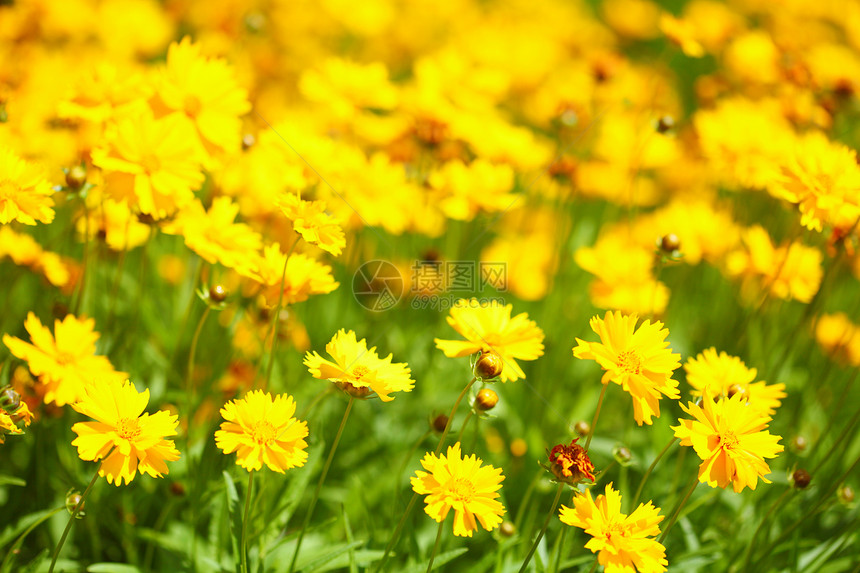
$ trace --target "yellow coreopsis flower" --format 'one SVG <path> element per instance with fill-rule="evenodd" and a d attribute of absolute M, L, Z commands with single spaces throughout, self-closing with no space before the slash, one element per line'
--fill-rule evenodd
<path fill-rule="evenodd" d="M 543 355 L 543 344 L 544 334 L 534 321 L 528 319 L 527 312 L 511 317 L 512 305 L 503 305 L 494 300 L 487 303 L 474 299 L 461 299 L 451 308 L 447 321 L 466 341 L 434 339 L 435 345 L 449 357 L 462 357 L 480 352 L 492 352 L 500 356 L 504 364 L 500 377 L 502 382 L 517 380 L 526 376 L 516 360 L 534 360 Z"/>
<path fill-rule="evenodd" d="M 187 35 L 179 44 L 175 42 L 169 45 L 166 65 L 162 69 L 156 85 L 155 107 L 158 111 L 177 112 L 190 120 L 194 126 L 201 142 L 210 153 L 215 150 L 236 151 L 239 147 L 241 132 L 241 116 L 251 109 L 245 90 L 239 87 L 232 68 L 225 60 L 203 57 L 199 44 L 193 44 Z"/>
<path fill-rule="evenodd" d="M 378 357 L 375 347 L 368 348 L 365 339 L 357 340 L 355 332 L 341 329 L 326 346 L 326 351 L 335 361 L 323 359 L 317 352 L 307 352 L 304 363 L 315 378 L 335 382 L 340 389 L 354 397 L 368 397 L 373 391 L 384 403 L 394 400 L 390 393 L 400 391 L 409 392 L 413 389 L 414 381 L 410 377 L 411 371 L 406 363 L 392 363 L 392 354 L 383 359 Z"/>
<path fill-rule="evenodd" d="M 249 471 L 261 470 L 263 462 L 272 470 L 281 473 L 288 469 L 303 466 L 307 459 L 306 449 L 308 445 L 305 439 L 308 435 L 307 422 L 298 420 L 294 417 L 296 406 L 294 399 L 286 393 L 274 396 L 259 389 L 247 394 L 244 399 L 229 401 L 221 410 L 221 415 L 226 420 L 215 433 L 216 444 L 226 454 L 237 453 L 237 464 Z"/>
<path fill-rule="evenodd" d="M 186 245 L 206 261 L 212 264 L 218 263 L 246 274 L 253 271 L 255 258 L 262 243 L 262 237 L 246 224 L 233 221 L 239 212 L 239 206 L 228 197 L 218 197 L 213 200 L 210 210 L 206 211 L 201 203 L 196 200 L 180 212 L 167 232 L 175 232 L 184 236 Z"/>
<path fill-rule="evenodd" d="M 577 338 L 578 347 L 573 348 L 574 357 L 595 360 L 606 371 L 602 378 L 602 383 L 607 384 L 611 381 L 622 386 L 633 398 L 635 420 L 639 425 L 652 423 L 652 416 L 660 416 L 659 402 L 661 393 L 673 399 L 679 399 L 678 382 L 672 379 L 672 372 L 680 366 L 680 354 L 673 354 L 665 339 L 668 333 L 661 322 L 644 321 L 637 330 L 635 326 L 639 318 L 635 315 L 624 315 L 620 312 L 607 312 L 603 319 L 596 316 L 591 319 L 590 326 L 600 337 L 600 342 L 587 342 Z"/>
<path fill-rule="evenodd" d="M 741 359 L 723 352 L 718 353 L 713 347 L 704 351 L 694 358 L 689 358 L 684 367 L 687 374 L 687 382 L 695 389 L 691 392 L 693 396 L 700 396 L 707 390 L 711 396 L 732 396 L 738 392 L 745 397 L 747 404 L 772 416 L 781 403 L 781 399 L 786 397 L 785 384 L 767 385 L 765 381 L 754 382 L 758 371 L 754 368 L 748 368 Z"/>
<path fill-rule="evenodd" d="M 79 436 L 71 443 L 78 448 L 79 457 L 86 461 L 97 461 L 104 458 L 98 474 L 107 478 L 108 482 L 119 486 L 121 480 L 128 484 L 133 480 L 137 472 L 146 473 L 153 477 L 159 477 L 169 472 L 165 462 L 179 460 L 180 454 L 173 441 L 164 437 L 175 435 L 179 417 L 161 409 L 153 415 L 144 412 L 149 400 L 149 389 L 139 394 L 130 381 L 121 382 L 113 378 L 97 378 L 86 385 L 83 399 L 71 406 L 78 412 L 93 418 L 96 422 L 81 422 L 73 425 L 72 430 Z"/>
<path fill-rule="evenodd" d="M 452 508 L 455 513 L 453 531 L 455 536 L 470 537 L 479 524 L 487 531 L 491 531 L 501 524 L 505 509 L 498 500 L 501 483 L 504 479 L 501 469 L 482 465 L 483 461 L 474 455 L 462 458 L 460 442 L 447 448 L 447 454 L 438 456 L 428 452 L 420 462 L 426 471 L 417 471 L 411 482 L 413 489 L 417 494 L 425 495 L 425 513 L 441 524 Z"/>
<path fill-rule="evenodd" d="M 334 280 L 331 267 L 320 262 L 302 253 L 292 253 L 288 260 L 286 254 L 282 253 L 277 242 L 265 248 L 262 256 L 255 260 L 255 270 L 250 272 L 244 268 L 236 268 L 239 272 L 258 282 L 265 287 L 263 293 L 268 304 L 273 306 L 277 304 L 280 298 L 279 292 L 283 278 L 283 304 L 291 304 L 305 301 L 312 295 L 329 293 L 338 288 L 339 283 Z M 286 275 L 283 271 L 286 263 Z"/>
<path fill-rule="evenodd" d="M 36 225 L 36 222 L 49 223 L 54 219 L 53 201 L 51 197 L 54 192 L 50 184 L 37 167 L 18 157 L 15 153 L 8 149 L 0 149 L 0 224 L 6 224 L 15 221 L 28 225 Z"/>
<path fill-rule="evenodd" d="M 658 525 L 665 517 L 658 514 L 660 509 L 654 506 L 650 501 L 646 504 L 640 504 L 632 514 L 628 515 L 621 512 L 621 494 L 613 489 L 611 483 L 605 487 L 605 493 L 593 500 L 588 488 L 573 499 L 574 508 L 562 506 L 560 510 L 560 520 L 566 524 L 584 529 L 593 538 L 584 546 L 598 555 L 598 561 L 607 573 L 658 573 L 666 570 L 668 563 L 666 559 L 664 546 L 653 538 L 661 532 Z"/>
<path fill-rule="evenodd" d="M 725 488 L 731 483 L 735 492 L 741 492 L 746 486 L 755 491 L 758 478 L 767 483 L 771 483 L 764 476 L 771 471 L 764 458 L 773 458 L 785 448 L 777 442 L 782 438 L 764 430 L 771 418 L 758 409 L 748 406 L 740 393 L 715 401 L 706 388 L 703 393 L 700 406 L 690 401 L 688 406 L 680 405 L 695 420 L 679 419 L 680 425 L 673 427 L 676 437 L 681 438 L 681 445 L 692 446 L 696 453 L 703 461 L 699 468 L 699 482 L 715 487 Z"/>
<path fill-rule="evenodd" d="M 204 176 L 201 170 L 198 151 L 194 148 L 194 136 L 187 123 L 175 114 L 157 120 L 148 112 L 119 120 L 107 128 L 105 145 L 92 151 L 93 163 L 105 171 L 105 191 L 118 201 L 126 200 L 129 204 L 137 207 L 141 212 L 157 218 L 164 218 L 190 203 L 194 196 L 193 191 L 203 183 Z"/>
<path fill-rule="evenodd" d="M 53 402 L 60 406 L 83 400 L 86 382 L 97 379 L 118 381 L 127 377 L 127 373 L 115 371 L 107 357 L 95 355 L 95 344 L 100 334 L 94 331 L 95 319 L 80 319 L 68 314 L 63 321 L 55 320 L 54 335 L 40 321 L 31 311 L 24 322 L 33 344 L 29 344 L 16 337 L 4 335 L 3 342 L 16 357 L 27 361 L 31 373 L 45 385 L 45 403 Z"/>
<path fill-rule="evenodd" d="M 316 245 L 335 256 L 341 253 L 346 244 L 344 232 L 333 216 L 325 212 L 325 201 L 304 201 L 297 195 L 286 193 L 280 197 L 276 203 L 286 217 L 292 221 L 294 229 L 309 243 Z"/>

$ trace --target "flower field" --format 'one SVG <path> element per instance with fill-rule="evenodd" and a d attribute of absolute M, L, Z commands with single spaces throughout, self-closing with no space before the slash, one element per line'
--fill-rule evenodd
<path fill-rule="evenodd" d="M 0 573 L 268 573 L 449 571 L 459 573 L 860 572 L 860 385 L 860 99 L 860 2 L 792 0 L 365 0 L 0 0 Z"/>

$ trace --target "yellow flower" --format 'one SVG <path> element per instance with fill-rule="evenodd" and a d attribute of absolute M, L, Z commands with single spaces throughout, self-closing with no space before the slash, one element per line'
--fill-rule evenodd
<path fill-rule="evenodd" d="M 460 298 L 451 309 L 447 321 L 466 341 L 434 339 L 437 347 L 449 357 L 463 357 L 479 352 L 494 352 L 502 358 L 504 365 L 500 377 L 502 382 L 515 381 L 526 376 L 515 359 L 534 360 L 543 355 L 543 331 L 524 313 L 511 317 L 512 305 L 502 305 L 496 301 L 480 302 L 474 298 L 470 300 Z"/>
<path fill-rule="evenodd" d="M 704 56 L 704 49 L 700 42 L 697 40 L 695 27 L 689 22 L 675 17 L 668 13 L 664 13 L 660 16 L 659 23 L 660 31 L 664 33 L 670 40 L 681 48 L 685 55 L 696 58 L 700 58 Z"/>
<path fill-rule="evenodd" d="M 302 253 L 292 253 L 288 261 L 285 254 L 281 252 L 279 243 L 274 243 L 264 249 L 263 256 L 256 259 L 255 270 L 250 272 L 244 268 L 236 268 L 239 272 L 257 281 L 265 287 L 264 294 L 268 304 L 274 306 L 279 302 L 279 290 L 281 285 L 285 262 L 286 264 L 286 275 L 284 279 L 283 304 L 291 304 L 305 301 L 313 294 L 326 294 L 336 289 L 340 284 L 333 279 L 331 268 Z"/>
<path fill-rule="evenodd" d="M 848 362 L 854 366 L 860 366 L 860 331 L 845 313 L 839 312 L 834 314 L 822 314 L 817 321 L 815 333 L 817 342 L 827 354 Z"/>
<path fill-rule="evenodd" d="M 754 368 L 749 368 L 737 357 L 731 356 L 724 352 L 717 353 L 716 349 L 712 347 L 704 351 L 694 358 L 689 358 L 684 367 L 687 374 L 687 382 L 693 387 L 692 396 L 702 396 L 704 390 L 713 396 L 732 396 L 736 393 L 742 393 L 748 405 L 772 416 L 781 403 L 781 399 L 786 397 L 785 384 L 767 385 L 765 381 L 753 382 L 758 371 Z"/>
<path fill-rule="evenodd" d="M 218 263 L 246 274 L 253 269 L 256 255 L 262 244 L 260 235 L 244 223 L 233 222 L 239 211 L 239 206 L 228 197 L 217 197 L 212 202 L 210 209 L 206 211 L 197 199 L 180 212 L 167 232 L 175 232 L 184 235 L 186 245 L 203 259 L 212 264 Z"/>
<path fill-rule="evenodd" d="M 336 256 L 341 253 L 346 244 L 344 232 L 334 218 L 325 212 L 325 201 L 304 201 L 296 194 L 285 193 L 278 200 L 276 204 L 287 218 L 293 222 L 293 226 L 296 232 L 300 233 L 304 240 L 319 247 Z"/>
<path fill-rule="evenodd" d="M 159 477 L 169 472 L 165 462 L 179 460 L 180 454 L 173 441 L 164 438 L 176 434 L 178 418 L 163 409 L 152 415 L 144 412 L 149 400 L 149 389 L 139 394 L 130 381 L 122 382 L 114 378 L 96 378 L 87 384 L 81 401 L 71 406 L 78 412 L 96 420 L 95 422 L 81 422 L 73 425 L 72 429 L 78 436 L 72 443 L 78 450 L 79 457 L 86 461 L 97 461 L 105 458 L 100 467 L 99 474 L 119 487 L 121 479 L 127 484 L 133 480 L 137 472 L 146 473 L 153 477 Z"/>
<path fill-rule="evenodd" d="M 678 382 L 672 379 L 673 371 L 680 366 L 680 354 L 673 354 L 666 339 L 668 332 L 659 321 L 652 323 L 648 319 L 636 329 L 637 315 L 624 315 L 620 312 L 607 312 L 604 319 L 594 316 L 589 325 L 600 336 L 600 342 L 587 342 L 577 338 L 578 347 L 573 348 L 574 356 L 581 359 L 593 359 L 606 371 L 602 378 L 602 383 L 615 382 L 632 396 L 636 423 L 652 425 L 652 416 L 660 416 L 659 398 L 661 393 L 673 399 L 679 399 Z"/>
<path fill-rule="evenodd" d="M 518 197 L 510 193 L 514 186 L 514 172 L 510 165 L 492 163 L 484 159 L 477 159 L 467 165 L 457 159 L 445 163 L 429 175 L 427 184 L 433 191 L 432 196 L 434 201 L 446 216 L 454 220 L 470 221 L 481 212 L 491 213 L 507 210 Z"/>
<path fill-rule="evenodd" d="M 688 406 L 680 405 L 686 413 L 693 416 L 694 420 L 679 419 L 680 425 L 673 427 L 676 437 L 681 438 L 681 445 L 692 446 L 696 453 L 703 461 L 699 468 L 699 482 L 715 487 L 725 488 L 731 483 L 735 492 L 741 492 L 746 486 L 755 491 L 758 477 L 767 484 L 771 482 L 764 477 L 771 470 L 763 458 L 773 458 L 785 448 L 777 443 L 781 438 L 764 430 L 771 419 L 760 410 L 748 406 L 740 393 L 728 398 L 722 398 L 716 403 L 706 388 L 703 393 L 700 406 L 690 401 Z"/>
<path fill-rule="evenodd" d="M 28 225 L 35 225 L 37 221 L 44 223 L 50 223 L 53 219 L 55 214 L 53 208 L 54 203 L 51 196 L 54 192 L 50 184 L 37 167 L 18 157 L 15 153 L 8 149 L 0 149 L 0 224 L 6 224 L 15 221 Z"/>
<path fill-rule="evenodd" d="M 772 295 L 785 300 L 795 299 L 802 302 L 810 302 L 820 286 L 823 272 L 821 266 L 822 256 L 820 251 L 796 241 L 786 246 L 775 247 L 766 230 L 758 225 L 754 225 L 742 234 L 743 248 L 729 254 L 726 260 L 726 269 L 729 275 L 743 278 L 742 290 L 750 298 L 757 297 L 763 289 L 769 290 Z"/>
<path fill-rule="evenodd" d="M 281 473 L 288 469 L 303 466 L 307 459 L 306 449 L 308 445 L 305 439 L 308 435 L 307 423 L 293 418 L 296 408 L 296 403 L 292 397 L 286 394 L 274 396 L 259 389 L 247 394 L 245 398 L 228 402 L 221 410 L 221 415 L 226 420 L 215 434 L 216 444 L 226 455 L 237 451 L 237 464 L 249 471 L 260 470 L 264 462 L 271 470 Z"/>
<path fill-rule="evenodd" d="M 177 111 L 193 123 L 200 141 L 209 153 L 216 150 L 238 151 L 241 133 L 241 116 L 251 109 L 245 90 L 239 87 L 231 66 L 223 60 L 207 58 L 201 54 L 200 44 L 192 44 L 190 37 L 186 37 L 179 43 L 174 42 L 169 46 L 166 65 L 162 69 L 156 85 L 156 109 L 168 113 Z"/>
<path fill-rule="evenodd" d="M 32 374 L 39 377 L 41 383 L 45 384 L 45 403 L 53 402 L 60 406 L 76 402 L 84 398 L 84 389 L 86 382 L 97 379 L 118 381 L 126 377 L 126 373 L 115 371 L 107 357 L 95 355 L 95 344 L 100 335 L 93 330 L 95 323 L 94 319 L 80 319 L 68 314 L 63 321 L 55 320 L 54 336 L 31 311 L 24 322 L 33 344 L 29 344 L 16 337 L 4 335 L 3 342 L 16 357 L 27 361 Z"/>
<path fill-rule="evenodd" d="M 420 462 L 426 471 L 417 471 L 411 482 L 414 491 L 418 494 L 425 495 L 425 513 L 441 524 L 453 507 L 455 513 L 453 529 L 454 536 L 472 537 L 472 532 L 477 529 L 478 523 L 487 531 L 491 531 L 501 524 L 505 509 L 498 500 L 501 483 L 504 479 L 501 469 L 483 465 L 482 460 L 473 455 L 462 458 L 460 442 L 448 448 L 447 455 L 437 456 L 428 452 Z"/>
<path fill-rule="evenodd" d="M 659 524 L 664 518 L 650 501 L 646 504 L 640 504 L 632 514 L 628 515 L 621 512 L 621 494 L 613 489 L 611 483 L 605 487 L 605 493 L 593 500 L 588 488 L 573 499 L 574 508 L 562 506 L 560 510 L 560 520 L 565 524 L 584 529 L 592 538 L 584 547 L 598 554 L 598 561 L 606 573 L 657 573 L 665 571 L 668 564 L 666 559 L 664 546 L 653 538 L 660 533 Z"/>
<path fill-rule="evenodd" d="M 130 205 L 137 206 L 141 212 L 157 218 L 164 218 L 190 203 L 194 197 L 193 192 L 205 181 L 203 175 L 188 124 L 180 117 L 173 115 L 157 120 L 149 113 L 142 113 L 129 118 L 121 119 L 106 130 L 105 145 L 92 151 L 93 164 L 105 170 L 105 191 L 118 201 L 127 200 Z"/>
<path fill-rule="evenodd" d="M 372 391 L 385 403 L 394 399 L 389 393 L 400 391 L 409 392 L 413 389 L 414 381 L 410 377 L 411 371 L 406 363 L 392 363 L 392 354 L 383 359 L 378 357 L 375 346 L 368 349 L 365 339 L 358 340 L 354 332 L 341 329 L 326 346 L 326 352 L 333 358 L 334 362 L 324 359 L 316 352 L 308 352 L 305 356 L 304 363 L 314 378 L 333 381 L 342 390 L 354 397 L 368 397 Z"/>
<path fill-rule="evenodd" d="M 362 109 L 390 110 L 396 106 L 398 98 L 397 88 L 389 81 L 388 71 L 384 63 L 378 62 L 362 64 L 336 58 L 327 58 L 320 66 L 321 70 L 309 69 L 304 71 L 300 77 L 298 86 L 303 96 L 309 100 L 326 105 L 336 119 L 351 119 Z"/>
<path fill-rule="evenodd" d="M 821 231 L 823 223 L 833 226 L 851 227 L 860 216 L 860 172 L 855 151 L 841 144 L 830 142 L 826 136 L 819 132 L 813 132 L 798 139 L 792 150 L 781 157 L 778 175 L 772 179 L 768 188 L 773 195 L 797 204 L 801 214 L 801 224 L 810 229 Z"/>

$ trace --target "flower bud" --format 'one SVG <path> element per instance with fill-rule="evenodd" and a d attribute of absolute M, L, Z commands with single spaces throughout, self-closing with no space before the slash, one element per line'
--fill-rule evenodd
<path fill-rule="evenodd" d="M 850 485 L 845 484 L 839 488 L 838 492 L 838 496 L 841 502 L 845 504 L 851 504 L 855 499 L 855 493 L 853 489 Z"/>
<path fill-rule="evenodd" d="M 796 452 L 802 452 L 806 450 L 808 446 L 808 441 L 803 435 L 797 435 L 792 438 L 790 445 L 791 449 Z"/>
<path fill-rule="evenodd" d="M 82 188 L 87 181 L 87 173 L 85 168 L 81 165 L 77 165 L 67 169 L 65 180 L 68 187 L 73 190 L 78 190 Z"/>
<path fill-rule="evenodd" d="M 516 528 L 513 522 L 505 520 L 500 526 L 499 531 L 500 535 L 507 538 L 512 537 L 516 532 Z"/>
<path fill-rule="evenodd" d="M 500 356 L 494 352 L 490 351 L 488 352 L 482 352 L 475 365 L 474 372 L 475 377 L 481 380 L 488 380 L 496 378 L 502 373 L 503 367 L 503 362 Z"/>
<path fill-rule="evenodd" d="M 254 146 L 256 142 L 254 135 L 250 134 L 245 134 L 242 138 L 242 149 L 247 150 Z"/>
<path fill-rule="evenodd" d="M 70 514 L 75 515 L 76 507 L 78 510 L 76 516 L 79 519 L 85 516 L 85 504 L 82 502 L 83 498 L 81 494 L 72 488 L 67 494 L 65 501 L 65 506 Z M 81 507 L 78 507 L 79 503 Z"/>
<path fill-rule="evenodd" d="M 680 250 L 681 244 L 680 238 L 674 233 L 669 233 L 660 238 L 660 248 L 663 252 L 667 254 L 671 254 L 676 251 Z"/>
<path fill-rule="evenodd" d="M 438 433 L 443 433 L 448 423 L 448 416 L 443 414 L 439 414 L 433 419 L 431 424 L 433 429 Z"/>
<path fill-rule="evenodd" d="M 169 490 L 172 495 L 179 497 L 184 496 L 186 492 L 185 488 L 181 483 L 177 481 L 170 482 Z"/>
<path fill-rule="evenodd" d="M 359 399 L 368 399 L 374 391 L 371 388 L 366 386 L 356 386 L 348 382 L 338 381 L 334 383 L 337 388 L 351 397 Z"/>
<path fill-rule="evenodd" d="M 581 437 L 588 436 L 591 427 L 589 423 L 583 420 L 577 421 L 574 427 L 574 431 Z"/>
<path fill-rule="evenodd" d="M 217 284 L 209 289 L 209 296 L 211 300 L 215 303 L 220 303 L 224 302 L 229 295 L 229 291 L 222 284 Z"/>
<path fill-rule="evenodd" d="M 612 454 L 614 459 L 622 466 L 627 466 L 631 463 L 633 458 L 632 454 L 629 449 L 625 446 L 621 444 L 617 444 L 613 447 Z"/>
<path fill-rule="evenodd" d="M 475 405 L 478 410 L 485 411 L 491 410 L 493 408 L 497 405 L 499 398 L 497 392 L 486 388 L 479 391 L 475 400 Z"/>
<path fill-rule="evenodd" d="M 655 123 L 655 128 L 658 133 L 664 134 L 669 132 L 673 130 L 675 126 L 675 121 L 673 117 L 669 115 L 662 115 Z"/>
<path fill-rule="evenodd" d="M 727 397 L 730 398 L 737 394 L 741 394 L 743 398 L 747 398 L 747 390 L 742 386 L 738 384 L 732 384 L 727 391 Z"/>
<path fill-rule="evenodd" d="M 0 390 L 0 408 L 1 408 L 8 413 L 13 413 L 18 410 L 21 404 L 21 398 L 19 394 L 10 387 L 8 386 Z"/>
<path fill-rule="evenodd" d="M 803 469 L 797 469 L 792 473 L 790 477 L 790 481 L 795 489 L 802 490 L 807 488 L 811 480 L 811 476 L 807 470 Z"/>

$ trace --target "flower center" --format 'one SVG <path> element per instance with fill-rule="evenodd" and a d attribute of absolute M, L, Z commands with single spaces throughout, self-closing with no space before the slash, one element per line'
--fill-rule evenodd
<path fill-rule="evenodd" d="M 75 361 L 75 356 L 70 353 L 62 351 L 58 351 L 55 356 L 56 362 L 60 365 L 66 365 L 71 363 Z"/>
<path fill-rule="evenodd" d="M 356 381 L 360 381 L 365 375 L 369 373 L 369 368 L 362 365 L 358 365 L 352 370 L 351 375 Z"/>
<path fill-rule="evenodd" d="M 730 450 L 735 448 L 738 444 L 738 439 L 733 431 L 728 431 L 723 434 L 721 434 L 720 439 L 721 446 L 725 449 Z"/>
<path fill-rule="evenodd" d="M 605 531 L 606 540 L 612 540 L 613 536 L 625 537 L 628 532 L 628 527 L 621 522 L 614 522 L 607 524 Z"/>
<path fill-rule="evenodd" d="M 116 431 L 120 438 L 132 441 L 136 440 L 141 435 L 141 429 L 139 425 L 139 418 L 121 418 L 117 424 Z"/>
<path fill-rule="evenodd" d="M 152 154 L 146 154 L 141 158 L 140 163 L 144 171 L 147 175 L 151 175 L 161 169 L 161 161 L 156 155 Z"/>
<path fill-rule="evenodd" d="M 197 96 L 193 95 L 187 95 L 184 100 L 184 109 L 186 113 L 189 117 L 196 118 L 202 110 L 202 104 L 200 100 Z"/>
<path fill-rule="evenodd" d="M 260 421 L 255 424 L 251 433 L 254 440 L 259 444 L 268 444 L 274 441 L 276 436 L 276 428 L 270 423 L 266 421 Z"/>
<path fill-rule="evenodd" d="M 446 485 L 447 494 L 459 501 L 464 502 L 469 502 L 473 499 L 475 492 L 474 484 L 468 480 L 463 478 L 457 478 L 449 481 Z"/>
<path fill-rule="evenodd" d="M 628 374 L 640 374 L 642 359 L 636 351 L 626 351 L 619 354 L 617 361 L 618 367 Z"/>
<path fill-rule="evenodd" d="M 7 179 L 2 179 L 4 180 L 0 180 L 0 198 L 4 198 L 11 197 L 14 193 L 18 191 L 18 187 L 11 181 Z"/>

